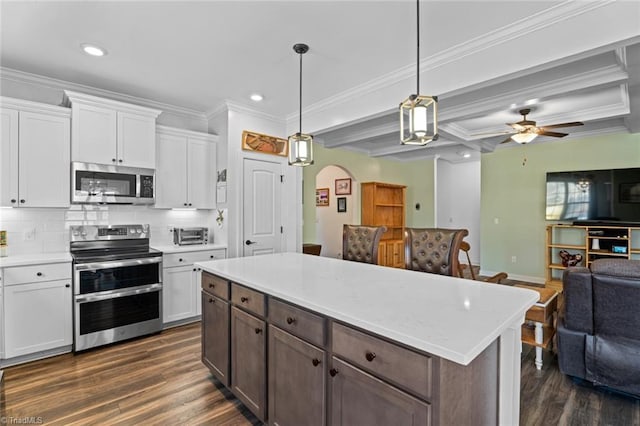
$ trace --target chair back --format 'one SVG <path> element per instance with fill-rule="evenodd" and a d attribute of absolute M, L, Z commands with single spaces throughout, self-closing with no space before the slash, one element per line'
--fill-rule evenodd
<path fill-rule="evenodd" d="M 383 233 L 387 230 L 383 225 L 378 227 L 374 226 L 350 225 L 345 224 L 343 227 L 343 251 L 342 255 L 344 260 L 375 264 L 378 264 L 378 246 Z"/>
<path fill-rule="evenodd" d="M 468 231 L 464 229 L 426 228 L 405 228 L 405 265 L 406 269 L 451 276 L 458 276 L 459 272 L 459 264 L 458 257 L 463 238 L 468 235 Z"/>

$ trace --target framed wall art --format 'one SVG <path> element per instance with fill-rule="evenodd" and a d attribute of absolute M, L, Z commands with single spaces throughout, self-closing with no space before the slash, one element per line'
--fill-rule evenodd
<path fill-rule="evenodd" d="M 346 212 L 347 210 L 347 198 L 345 197 L 338 197 L 336 198 L 337 202 L 337 212 L 339 213 Z"/>
<path fill-rule="evenodd" d="M 349 195 L 352 193 L 351 188 L 351 178 L 345 178 L 343 179 L 336 179 L 335 182 L 335 194 L 338 195 Z"/>
<path fill-rule="evenodd" d="M 319 188 L 317 189 L 316 190 L 316 206 L 329 206 L 329 188 Z"/>
<path fill-rule="evenodd" d="M 242 136 L 242 148 L 243 150 L 287 157 L 288 155 L 288 140 L 286 139 L 245 130 Z"/>

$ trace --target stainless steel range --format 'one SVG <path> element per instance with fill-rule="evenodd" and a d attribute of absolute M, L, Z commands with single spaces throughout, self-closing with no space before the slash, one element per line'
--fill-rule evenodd
<path fill-rule="evenodd" d="M 78 351 L 143 335 L 160 331 L 162 327 L 162 253 L 149 247 L 149 225 L 102 225 L 98 226 L 71 226 L 70 249 L 73 258 L 74 314 L 74 350 Z"/>

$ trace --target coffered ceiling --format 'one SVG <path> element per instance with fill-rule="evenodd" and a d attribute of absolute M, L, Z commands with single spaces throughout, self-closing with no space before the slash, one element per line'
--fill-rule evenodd
<path fill-rule="evenodd" d="M 421 93 L 440 95 L 440 139 L 425 148 L 399 146 L 396 111 L 397 104 L 415 90 L 415 2 L 410 0 L 372 1 L 129 1 L 39 2 L 0 1 L 0 75 L 4 81 L 48 77 L 60 85 L 70 82 L 148 103 L 165 110 L 169 108 L 205 117 L 225 104 L 241 105 L 282 122 L 288 132 L 297 130 L 298 58 L 291 47 L 300 41 L 311 45 L 304 61 L 303 130 L 313 132 L 319 144 L 361 151 L 369 155 L 405 161 L 439 156 L 453 162 L 466 160 L 462 155 L 469 152 L 472 159 L 495 148 L 505 136 L 481 137 L 476 134 L 508 131 L 506 124 L 521 120 L 517 111 L 526 105 L 533 110 L 529 117 L 540 125 L 582 120 L 586 126 L 566 129 L 572 137 L 622 131 L 639 132 L 640 2 L 634 1 L 423 1 L 421 11 Z M 94 58 L 81 53 L 80 43 L 97 43 L 108 50 L 106 57 Z M 256 91 L 265 97 L 261 103 L 252 103 L 247 97 Z M 532 143 L 545 143 L 552 138 L 539 137 Z"/>

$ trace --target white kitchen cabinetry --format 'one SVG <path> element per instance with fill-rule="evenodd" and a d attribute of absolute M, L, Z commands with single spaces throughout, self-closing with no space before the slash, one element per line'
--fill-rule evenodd
<path fill-rule="evenodd" d="M 68 207 L 70 203 L 70 111 L 66 108 L 2 97 L 0 101 L 1 136 L 0 159 L 0 206 L 7 207 Z"/>
<path fill-rule="evenodd" d="M 183 248 L 177 253 L 164 253 L 163 258 L 163 322 L 165 328 L 198 320 L 202 310 L 200 293 L 201 283 L 201 269 L 194 266 L 194 262 L 226 258 L 226 249 L 217 249 L 193 251 L 187 251 Z"/>
<path fill-rule="evenodd" d="M 194 132 L 162 126 L 157 126 L 156 187 L 156 199 L 155 208 L 188 208 L 211 209 L 216 207 L 215 199 L 216 181 L 216 135 Z"/>
<path fill-rule="evenodd" d="M 71 144 L 71 161 L 104 164 L 113 164 L 131 167 L 155 168 L 155 120 L 162 111 L 153 109 L 65 90 L 65 103 L 71 106 L 72 111 Z"/>
<path fill-rule="evenodd" d="M 5 309 L 4 316 L 5 358 L 9 359 L 72 345 L 73 341 L 71 270 L 71 263 L 63 263 L 8 267 L 3 269 Z"/>

